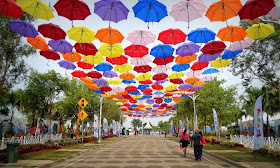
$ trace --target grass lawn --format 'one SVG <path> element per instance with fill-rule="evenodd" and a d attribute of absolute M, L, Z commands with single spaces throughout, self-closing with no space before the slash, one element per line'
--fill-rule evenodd
<path fill-rule="evenodd" d="M 207 143 L 206 146 L 203 146 L 203 150 L 231 150 L 231 148 L 225 146 L 219 145 L 212 145 L 209 143 Z"/>
<path fill-rule="evenodd" d="M 94 147 L 95 146 L 85 146 L 84 144 L 84 146 L 80 144 L 75 144 L 77 145 L 73 145 L 64 147 L 64 149 L 90 149 Z"/>
<path fill-rule="evenodd" d="M 25 160 L 57 160 L 71 155 L 76 153 L 77 152 L 72 152 L 66 151 L 68 152 L 62 151 L 45 151 L 43 152 L 31 155 L 22 156 L 18 159 Z"/>
<path fill-rule="evenodd" d="M 275 159 L 262 155 L 256 154 L 254 160 L 254 156 L 253 152 L 246 151 L 242 151 L 239 153 L 233 153 L 229 152 L 225 153 L 215 153 L 215 154 L 226 158 L 236 162 L 280 162 L 280 160 Z"/>

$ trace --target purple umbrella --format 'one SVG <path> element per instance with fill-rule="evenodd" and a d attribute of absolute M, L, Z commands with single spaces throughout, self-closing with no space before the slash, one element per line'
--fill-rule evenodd
<path fill-rule="evenodd" d="M 121 1 L 117 0 L 101 0 L 95 3 L 94 4 L 94 13 L 95 13 L 103 20 L 108 21 L 112 21 L 116 23 L 122 20 L 128 19 L 127 18 L 129 11 L 124 5 Z"/>
<path fill-rule="evenodd" d="M 94 80 L 94 83 L 100 85 L 106 85 L 107 83 L 108 82 L 104 79 L 101 78 L 99 79 Z"/>
<path fill-rule="evenodd" d="M 213 55 L 208 54 L 204 54 L 202 53 L 198 58 L 200 62 L 207 62 L 212 61 L 216 59 L 220 56 L 220 53 L 216 53 Z"/>
<path fill-rule="evenodd" d="M 193 88 L 192 85 L 188 84 L 181 84 L 179 87 L 180 90 L 192 89 Z"/>
<path fill-rule="evenodd" d="M 49 47 L 50 45 L 53 49 L 54 50 L 58 52 L 65 53 L 63 54 L 67 53 L 72 52 L 73 47 L 70 43 L 63 39 L 59 39 L 61 40 L 53 40 L 49 41 Z"/>
<path fill-rule="evenodd" d="M 34 27 L 33 25 L 28 22 L 20 20 L 15 20 L 11 21 L 9 25 L 13 31 L 17 33 L 22 36 L 26 37 L 30 37 L 34 38 L 38 35 L 39 35 L 37 31 Z"/>
<path fill-rule="evenodd" d="M 154 102 L 154 100 L 152 99 L 147 99 L 147 103 L 149 104 L 153 104 Z"/>
<path fill-rule="evenodd" d="M 154 104 L 153 107 L 160 107 L 160 105 L 158 104 Z"/>
<path fill-rule="evenodd" d="M 190 56 L 194 54 L 199 51 L 200 47 L 200 46 L 194 43 L 190 42 L 191 43 L 185 43 L 179 46 L 176 50 L 176 54 L 182 56 Z"/>
<path fill-rule="evenodd" d="M 164 83 L 168 81 L 168 79 L 163 79 L 165 80 L 160 80 L 155 82 L 155 84 L 160 84 Z"/>
<path fill-rule="evenodd" d="M 103 76 L 109 78 L 118 77 L 118 74 L 116 72 L 112 71 L 105 71 L 103 74 Z"/>
<path fill-rule="evenodd" d="M 66 69 L 70 69 L 74 70 L 76 67 L 71 61 L 65 60 L 63 60 L 58 63 L 61 67 L 62 67 Z"/>

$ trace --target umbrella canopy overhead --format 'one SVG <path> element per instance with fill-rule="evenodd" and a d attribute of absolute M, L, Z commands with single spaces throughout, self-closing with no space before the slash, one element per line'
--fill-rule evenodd
<path fill-rule="evenodd" d="M 14 32 L 22 36 L 26 37 L 30 37 L 34 38 L 38 35 L 39 35 L 37 31 L 34 27 L 33 25 L 26 21 L 18 20 L 14 20 L 12 21 L 11 21 L 9 25 Z"/>
<path fill-rule="evenodd" d="M 67 33 L 70 39 L 77 41 L 79 43 L 90 43 L 94 40 L 96 39 L 95 36 L 95 32 L 92 30 L 83 26 L 75 26 L 73 27 L 67 31 Z"/>
<path fill-rule="evenodd" d="M 117 44 L 103 44 L 99 47 L 98 51 L 99 49 L 99 51 L 102 55 L 110 58 L 119 57 L 121 56 L 124 50 L 123 49 L 121 45 Z"/>
<path fill-rule="evenodd" d="M 0 14 L 1 12 L 4 16 L 11 17 L 19 18 L 23 13 L 22 9 L 18 6 L 14 0 L 1 0 L 0 3 Z"/>
<path fill-rule="evenodd" d="M 137 29 L 139 30 L 135 30 L 129 33 L 128 34 L 127 40 L 131 42 L 133 44 L 138 45 L 142 45 L 144 46 L 148 44 L 153 43 L 156 37 L 157 36 L 153 34 L 153 33 L 148 30 Z"/>
<path fill-rule="evenodd" d="M 50 23 L 48 24 L 43 24 L 39 26 L 38 27 L 38 31 L 45 37 L 46 37 L 50 38 L 54 40 L 65 39 L 66 35 L 65 31 L 62 29 L 61 29 L 59 25 L 55 25 L 55 24 Z"/>
<path fill-rule="evenodd" d="M 83 54 L 87 56 L 88 55 L 94 55 L 96 54 L 98 50 L 97 49 L 94 45 L 95 44 L 89 43 L 76 43 L 74 46 L 75 50 L 79 53 Z"/>
<path fill-rule="evenodd" d="M 257 39 L 264 38 L 274 33 L 275 31 L 273 26 L 268 24 L 260 23 L 259 24 L 255 24 L 251 27 L 247 29 L 246 30 L 247 34 L 248 33 L 246 37 L 251 38 L 256 40 Z"/>
<path fill-rule="evenodd" d="M 112 27 L 107 27 L 109 28 L 103 28 L 98 30 L 95 36 L 95 37 L 99 39 L 100 42 L 102 42 L 110 44 L 121 43 L 124 38 L 124 37 L 119 30 L 111 28 Z"/>
<path fill-rule="evenodd" d="M 217 33 L 217 37 L 219 37 L 222 41 L 226 41 L 233 42 L 242 40 L 246 37 L 247 33 L 241 26 L 234 26 L 230 25 L 230 26 L 225 27 L 219 30 L 218 35 Z"/>
<path fill-rule="evenodd" d="M 175 29 L 171 28 L 167 30 L 165 30 L 159 33 L 158 40 L 159 40 L 165 44 L 174 44 L 174 45 L 179 43 L 184 42 L 187 36 L 186 34 L 179 29 Z"/>
<path fill-rule="evenodd" d="M 65 40 L 52 40 L 50 41 L 49 41 L 48 45 L 52 47 L 53 49 L 54 50 L 58 52 L 65 53 L 73 52 L 72 51 L 73 47 L 70 43 Z"/>
<path fill-rule="evenodd" d="M 216 35 L 213 31 L 209 30 L 206 28 L 198 28 L 198 29 L 191 31 L 188 35 L 188 40 L 193 42 L 196 43 L 207 43 L 209 41 L 214 40 Z"/>

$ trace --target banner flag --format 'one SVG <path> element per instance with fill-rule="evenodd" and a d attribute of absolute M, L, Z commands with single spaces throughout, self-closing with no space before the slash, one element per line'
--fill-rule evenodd
<path fill-rule="evenodd" d="M 114 120 L 112 121 L 113 133 L 115 135 L 117 135 L 117 128 L 116 121 Z"/>
<path fill-rule="evenodd" d="M 103 128 L 104 136 L 108 136 L 109 127 L 108 122 L 106 118 L 104 118 L 103 121 Z"/>
<path fill-rule="evenodd" d="M 262 102 L 262 96 L 259 96 L 256 101 L 255 103 L 254 112 L 254 150 L 256 150 L 264 147 L 264 142 L 263 125 L 263 119 Z"/>
<path fill-rule="evenodd" d="M 184 122 L 180 120 L 179 121 L 179 133 L 182 133 L 184 128 Z"/>
<path fill-rule="evenodd" d="M 172 136 L 174 133 L 173 122 L 172 120 L 170 123 L 170 132 Z"/>
<path fill-rule="evenodd" d="M 99 127 L 98 129 L 99 124 L 98 121 L 98 117 L 95 113 L 94 115 L 94 137 L 98 138 L 99 136 L 98 137 L 98 133 Z"/>
<path fill-rule="evenodd" d="M 187 116 L 186 120 L 186 124 L 187 128 L 186 132 L 187 130 L 187 134 L 189 134 L 189 121 Z"/>
<path fill-rule="evenodd" d="M 219 141 L 219 125 L 216 111 L 213 107 L 213 115 L 215 130 L 217 138 L 217 141 Z"/>

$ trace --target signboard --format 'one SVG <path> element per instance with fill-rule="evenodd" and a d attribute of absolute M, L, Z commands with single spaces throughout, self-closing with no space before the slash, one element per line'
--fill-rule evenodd
<path fill-rule="evenodd" d="M 98 124 L 98 117 L 95 113 L 94 115 L 94 137 L 98 138 L 98 129 L 99 131 Z"/>
<path fill-rule="evenodd" d="M 259 96 L 255 103 L 254 112 L 254 150 L 256 150 L 264 147 L 264 142 L 263 125 L 263 120 L 262 103 L 262 96 Z"/>
<path fill-rule="evenodd" d="M 79 119 L 83 120 L 89 115 L 83 110 L 82 110 L 76 115 L 80 118 Z"/>
<path fill-rule="evenodd" d="M 215 130 L 217 138 L 218 142 L 219 140 L 219 126 L 218 121 L 217 114 L 214 108 L 213 109 L 213 115 Z"/>
<path fill-rule="evenodd" d="M 82 108 L 83 108 L 89 103 L 83 98 L 79 100 L 81 101 L 78 102 L 78 105 Z"/>

